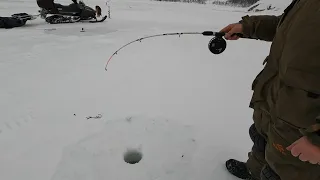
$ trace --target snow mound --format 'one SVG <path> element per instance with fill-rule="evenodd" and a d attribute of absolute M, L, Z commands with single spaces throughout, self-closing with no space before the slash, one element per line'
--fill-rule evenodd
<path fill-rule="evenodd" d="M 85 138 L 77 143 L 66 148 L 63 152 L 61 160 L 54 175 L 51 180 L 100 180 L 104 179 L 117 180 L 127 180 L 131 179 L 142 180 L 147 180 L 156 179 L 161 180 L 194 179 L 193 174 L 192 160 L 196 149 L 197 143 L 193 136 L 193 127 L 183 125 L 164 118 L 151 118 L 139 116 L 140 117 L 131 117 L 124 119 L 107 123 L 106 127 L 101 132 Z"/>
<path fill-rule="evenodd" d="M 261 0 L 259 1 L 253 5 L 249 7 L 248 11 L 251 12 L 269 11 L 281 11 L 285 9 L 292 1 L 292 0 Z"/>

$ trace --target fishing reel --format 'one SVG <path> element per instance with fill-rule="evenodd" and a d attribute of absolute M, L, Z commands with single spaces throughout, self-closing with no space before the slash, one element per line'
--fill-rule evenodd
<path fill-rule="evenodd" d="M 208 48 L 213 54 L 220 54 L 225 51 L 225 50 L 227 46 L 226 40 L 222 37 L 226 34 L 221 32 L 216 32 L 215 34 L 214 32 L 214 37 L 209 41 Z M 205 31 L 207 32 L 203 32 L 203 35 L 213 35 L 213 33 L 209 31 Z M 240 34 L 237 33 L 232 36 L 236 35 L 240 37 L 244 37 L 242 36 L 244 35 Z"/>
<path fill-rule="evenodd" d="M 220 34 L 216 34 L 209 42 L 208 47 L 211 53 L 212 52 L 214 54 L 220 54 L 225 51 L 227 45 L 226 41 L 223 37 L 224 34 L 222 33 Z"/>

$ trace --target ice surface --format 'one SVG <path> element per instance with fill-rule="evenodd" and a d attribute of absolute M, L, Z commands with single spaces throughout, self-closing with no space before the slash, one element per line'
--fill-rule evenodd
<path fill-rule="evenodd" d="M 261 12 L 266 13 L 266 11 L 274 11 L 280 13 L 282 13 L 285 8 L 293 1 L 291 0 L 260 0 L 249 8 L 248 7 L 248 11 Z"/>
<path fill-rule="evenodd" d="M 123 180 L 132 179 L 148 180 L 153 179 L 173 180 L 178 179 L 194 179 L 193 159 L 196 151 L 197 144 L 192 127 L 185 126 L 164 118 L 151 118 L 140 116 L 129 117 L 106 124 L 105 128 L 100 132 L 85 138 L 73 145 L 71 145 L 64 150 L 61 160 L 55 173 L 52 180 L 83 180 L 87 179 L 98 180 L 107 178 Z M 129 151 L 136 151 L 142 154 L 142 158 L 140 162 L 136 164 L 129 164 L 124 161 L 124 155 Z"/>
<path fill-rule="evenodd" d="M 248 108 L 251 95 L 251 84 L 255 76 L 263 67 L 262 63 L 269 50 L 270 43 L 253 40 L 228 41 L 226 52 L 214 56 L 207 48 L 210 38 L 199 35 L 165 36 L 149 39 L 134 43 L 121 50 L 110 62 L 108 72 L 104 70 L 107 60 L 118 48 L 132 40 L 149 35 L 171 32 L 201 32 L 207 30 L 218 31 L 229 23 L 238 22 L 248 9 L 215 6 L 211 4 L 204 5 L 162 2 L 143 0 L 109 1 L 111 9 L 111 18 L 100 24 L 73 24 L 49 25 L 39 18 L 29 22 L 23 27 L 0 31 L 0 47 L 1 51 L 0 66 L 0 180 L 20 180 L 111 179 L 149 179 L 171 179 L 232 180 L 236 179 L 225 171 L 224 162 L 230 158 L 245 160 L 252 144 L 248 135 L 248 128 L 252 122 L 252 110 Z M 35 0 L 1 0 L 0 5 L 0 15 L 5 16 L 21 12 L 36 14 L 38 9 Z M 122 156 L 126 148 L 141 148 L 143 155 L 141 162 L 133 165 L 124 163 Z M 85 0 L 89 6 L 100 5 L 106 11 L 105 1 Z M 134 117 L 132 123 L 124 121 L 127 117 Z M 103 116 L 97 119 L 88 117 L 96 117 L 99 113 Z M 64 4 L 71 1 L 65 0 L 58 2 Z M 80 32 L 83 27 L 86 32 Z"/>

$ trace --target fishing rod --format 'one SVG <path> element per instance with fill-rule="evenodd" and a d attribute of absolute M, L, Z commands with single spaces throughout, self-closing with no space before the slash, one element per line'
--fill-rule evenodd
<path fill-rule="evenodd" d="M 226 40 L 222 37 L 226 34 L 222 32 L 205 31 L 203 32 L 190 32 L 172 33 L 168 33 L 152 35 L 140 38 L 132 41 L 126 44 L 121 47 L 111 55 L 106 64 L 105 69 L 107 72 L 107 68 L 109 63 L 113 57 L 114 55 L 118 54 L 119 51 L 125 47 L 135 42 L 140 42 L 145 39 L 157 37 L 162 36 L 171 36 L 178 35 L 179 37 L 182 35 L 196 35 L 211 36 L 215 36 L 209 41 L 208 48 L 212 54 L 221 54 L 226 48 Z M 235 35 L 241 37 L 244 35 L 236 33 Z"/>

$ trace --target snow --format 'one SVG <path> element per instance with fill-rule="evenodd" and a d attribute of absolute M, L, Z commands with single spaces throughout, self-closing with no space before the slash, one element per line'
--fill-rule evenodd
<path fill-rule="evenodd" d="M 249 6 L 248 11 L 260 12 L 271 11 L 278 11 L 283 12 L 283 10 L 293 1 L 291 0 L 280 0 L 282 1 L 276 0 L 261 0 L 259 1 L 250 7 Z"/>
<path fill-rule="evenodd" d="M 148 39 L 134 43 L 121 50 L 109 63 L 108 72 L 104 70 L 107 60 L 118 48 L 132 40 L 149 35 L 171 32 L 201 32 L 207 30 L 218 31 L 229 23 L 238 22 L 240 18 L 246 14 L 246 9 L 224 8 L 210 4 L 205 5 L 134 0 L 109 1 L 111 8 L 111 18 L 100 24 L 77 24 L 49 25 L 39 18 L 30 22 L 24 27 L 7 30 L 1 28 L 0 89 L 0 179 L 21 180 L 64 180 L 83 179 L 87 180 L 116 179 L 122 180 L 133 179 L 147 180 L 154 179 L 170 179 L 235 180 L 236 178 L 226 172 L 224 162 L 230 158 L 245 160 L 252 144 L 248 134 L 248 128 L 252 122 L 252 110 L 248 108 L 251 95 L 251 83 L 255 76 L 263 67 L 262 63 L 269 50 L 270 43 L 253 40 L 228 41 L 226 52 L 215 56 L 208 50 L 207 45 L 211 37 L 199 35 L 165 36 Z M 36 14 L 38 9 L 34 0 L 1 0 L 0 5 L 0 15 L 5 16 L 20 12 Z M 130 147 L 142 152 L 142 160 L 136 164 L 124 163 L 123 155 Z M 94 0 L 87 0 L 86 3 L 91 6 L 97 5 L 106 8 L 104 1 Z M 102 118 L 87 118 L 96 116 L 102 114 Z M 70 2 L 65 0 L 58 3 L 66 4 Z M 83 27 L 85 32 L 80 32 Z M 132 117 L 132 122 L 127 121 Z"/>
<path fill-rule="evenodd" d="M 186 126 L 161 117 L 151 118 L 150 117 L 136 116 L 118 120 L 111 123 L 100 132 L 84 139 L 80 141 L 76 144 L 66 148 L 64 152 L 59 166 L 52 179 L 55 180 L 104 179 L 108 178 L 117 179 L 128 179 L 131 177 L 142 179 L 166 179 L 170 180 L 181 179 L 189 179 L 193 174 L 192 160 L 195 154 L 197 142 L 193 137 L 194 136 L 192 127 Z M 127 165 L 125 161 L 121 161 L 125 153 L 135 151 L 142 153 L 142 159 L 137 165 Z M 121 136 L 114 138 L 116 131 L 121 132 Z M 148 138 L 144 138 L 147 134 Z M 125 131 L 122 129 L 128 129 Z"/>

